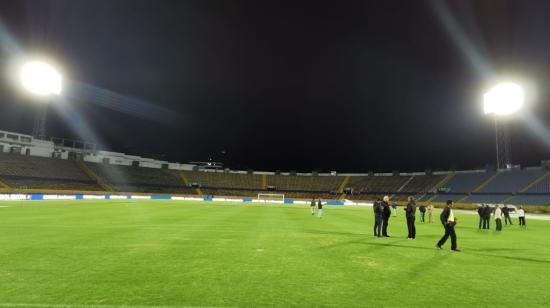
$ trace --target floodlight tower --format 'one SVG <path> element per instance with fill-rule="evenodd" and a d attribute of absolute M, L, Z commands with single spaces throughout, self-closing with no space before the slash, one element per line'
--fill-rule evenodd
<path fill-rule="evenodd" d="M 61 93 L 62 85 L 62 76 L 54 67 L 47 63 L 39 61 L 30 61 L 22 65 L 19 74 L 21 84 L 25 90 L 34 95 L 41 98 L 36 115 L 33 131 L 33 135 L 35 138 L 44 140 L 46 136 L 45 130 L 46 122 L 47 105 L 51 100 L 53 95 L 58 95 Z"/>
<path fill-rule="evenodd" d="M 511 149 L 510 138 L 506 121 L 511 115 L 520 110 L 524 103 L 525 99 L 523 88 L 518 84 L 510 82 L 503 82 L 496 85 L 484 94 L 484 110 L 485 114 L 493 116 L 495 123 L 496 153 L 497 169 L 511 168 Z"/>

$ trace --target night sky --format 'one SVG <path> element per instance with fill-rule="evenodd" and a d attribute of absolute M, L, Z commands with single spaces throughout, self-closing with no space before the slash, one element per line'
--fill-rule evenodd
<path fill-rule="evenodd" d="M 46 55 L 60 64 L 68 80 L 61 107 L 49 108 L 48 136 L 82 138 L 101 144 L 106 149 L 181 162 L 214 159 L 233 169 L 360 172 L 375 171 L 416 171 L 478 168 L 495 161 L 494 123 L 482 113 L 481 95 L 484 86 L 499 76 L 510 75 L 532 83 L 534 101 L 518 119 L 511 122 L 513 162 L 524 165 L 538 165 L 542 159 L 550 159 L 549 135 L 543 132 L 550 124 L 550 109 L 547 102 L 550 92 L 550 1 L 459 0 L 453 1 L 235 1 L 160 1 L 0 0 L 0 67 L 7 68 L 16 57 L 32 54 Z M 0 87 L 0 129 L 28 133 L 32 131 L 35 102 L 11 84 L 9 73 L 2 72 Z M 18 44 L 20 52 L 13 52 L 12 44 Z M 533 122 L 539 123 L 537 132 L 533 128 Z"/>

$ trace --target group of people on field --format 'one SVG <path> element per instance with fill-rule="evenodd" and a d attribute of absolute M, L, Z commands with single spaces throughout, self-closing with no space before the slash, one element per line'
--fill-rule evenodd
<path fill-rule="evenodd" d="M 440 219 L 445 231 L 445 233 L 436 245 L 437 250 L 443 246 L 450 236 L 451 239 L 451 251 L 460 251 L 457 246 L 457 240 L 454 228 L 457 222 L 457 220 L 452 210 L 453 204 L 453 200 L 448 200 L 445 207 L 440 215 Z M 379 197 L 373 205 L 373 209 L 375 218 L 374 229 L 374 234 L 375 238 L 386 237 L 390 237 L 387 232 L 388 224 L 391 213 L 388 196 L 384 196 L 381 200 Z M 414 199 L 411 195 L 408 199 L 408 203 L 404 209 L 407 223 L 408 234 L 407 239 L 413 241 L 416 237 L 416 230 L 415 223 L 417 207 Z M 427 208 L 423 206 L 419 207 L 420 217 L 421 217 L 420 221 L 424 222 L 425 213 L 428 212 L 429 221 L 432 222 L 433 206 L 429 205 Z M 397 207 L 396 203 L 393 203 L 390 207 L 394 209 L 394 216 L 397 215 L 396 211 Z"/>
<path fill-rule="evenodd" d="M 390 197 L 386 196 L 382 199 L 378 199 L 373 205 L 375 220 L 374 231 L 375 237 L 390 237 L 387 232 L 388 223 L 391 213 L 389 202 L 389 198 Z"/>
<path fill-rule="evenodd" d="M 504 217 L 505 224 L 513 225 L 510 215 L 510 209 L 505 204 L 502 208 L 500 205 L 496 205 L 493 210 L 488 204 L 483 204 L 478 208 L 479 222 L 479 229 L 490 229 L 490 221 L 491 215 L 494 215 L 495 223 L 496 227 L 496 231 L 502 231 L 502 220 Z M 525 227 L 525 212 L 522 207 L 519 207 L 517 211 L 519 222 L 520 227 Z"/>
<path fill-rule="evenodd" d="M 315 209 L 317 205 L 317 218 L 320 219 L 322 218 L 323 208 L 323 204 L 321 199 L 320 198 L 316 200 L 314 197 L 311 201 L 310 205 L 310 209 L 311 215 L 315 215 Z"/>
<path fill-rule="evenodd" d="M 383 199 L 379 198 L 373 205 L 375 216 L 375 222 L 374 229 L 375 237 L 389 237 L 387 230 L 390 214 L 389 208 L 393 209 L 393 216 L 397 217 L 397 205 L 394 201 L 389 207 L 389 197 L 385 196 Z M 417 207 L 413 197 L 412 196 L 408 198 L 408 203 L 405 209 L 404 208 L 407 221 L 408 233 L 408 239 L 411 240 L 415 238 L 416 232 L 415 226 L 414 224 Z M 425 223 L 425 214 L 428 213 L 428 220 L 430 224 L 433 219 L 433 205 L 426 206 L 422 205 L 417 208 L 420 213 L 420 222 Z"/>
<path fill-rule="evenodd" d="M 444 234 L 440 240 L 436 243 L 436 248 L 440 249 L 450 237 L 451 241 L 451 252 L 461 251 L 458 249 L 456 233 L 454 228 L 457 223 L 457 219 L 454 214 L 453 209 L 454 203 L 452 200 L 448 200 L 445 207 L 440 215 L 440 220 L 444 228 Z M 483 205 L 478 208 L 478 213 L 480 217 L 479 228 L 489 229 L 489 222 L 491 215 L 494 215 L 497 231 L 502 231 L 502 219 L 504 218 L 506 225 L 513 224 L 510 214 L 510 209 L 505 204 L 504 206 L 496 205 L 494 211 L 487 205 Z M 375 217 L 374 232 L 375 238 L 384 237 L 390 237 L 387 233 L 387 229 L 390 212 L 388 204 L 390 198 L 386 195 L 383 199 L 379 199 L 374 203 L 373 208 Z M 417 207 L 414 199 L 411 195 L 405 208 L 405 213 L 407 224 L 408 233 L 407 240 L 414 240 L 416 237 L 416 231 L 415 222 Z M 427 208 L 423 206 L 418 207 L 420 214 L 420 221 L 424 223 L 424 218 L 425 212 L 428 212 L 429 222 L 432 222 L 433 206 L 429 204 Z M 525 227 L 525 212 L 522 207 L 518 207 L 517 213 L 520 227 Z M 394 216 L 397 216 L 397 205 L 395 202 L 390 206 L 394 211 Z M 380 235 L 380 228 L 382 228 L 382 235 Z"/>
<path fill-rule="evenodd" d="M 428 216 L 428 222 L 432 224 L 433 218 L 433 212 L 434 206 L 430 204 L 428 206 L 422 205 L 421 204 L 418 208 L 419 213 L 420 211 L 420 222 L 423 223 L 425 222 L 425 215 L 427 212 Z M 397 212 L 398 206 L 396 202 L 391 203 L 391 207 L 393 211 L 393 217 L 397 217 Z"/>
<path fill-rule="evenodd" d="M 397 205 L 394 201 L 390 206 L 388 195 L 378 199 L 373 203 L 374 219 L 374 238 L 391 237 L 388 233 L 388 224 L 393 211 L 393 217 L 397 216 Z M 451 238 L 451 251 L 455 252 L 459 251 L 457 244 L 457 238 L 455 228 L 457 221 L 453 211 L 454 201 L 448 200 L 445 207 L 440 215 L 440 220 L 444 228 L 444 234 L 436 245 L 436 249 L 441 249 L 448 239 Z M 503 230 L 501 221 L 504 216 L 505 224 L 513 225 L 510 215 L 510 209 L 505 204 L 502 208 L 498 205 L 495 206 L 494 211 L 488 205 L 484 204 L 478 208 L 478 213 L 480 217 L 479 225 L 479 229 L 489 229 L 489 224 L 490 216 L 494 215 L 497 231 Z M 408 234 L 407 239 L 413 241 L 416 237 L 416 230 L 415 223 L 417 207 L 413 197 L 409 195 L 407 204 L 404 209 L 407 223 Z M 425 214 L 427 211 L 429 223 L 432 223 L 434 205 L 429 205 L 426 207 L 422 205 L 418 207 L 421 222 L 425 223 Z M 322 200 L 313 198 L 310 204 L 310 209 L 311 215 L 315 215 L 315 208 L 317 208 L 317 218 L 322 218 L 323 208 Z M 520 226 L 525 228 L 525 212 L 520 206 L 517 212 Z"/>

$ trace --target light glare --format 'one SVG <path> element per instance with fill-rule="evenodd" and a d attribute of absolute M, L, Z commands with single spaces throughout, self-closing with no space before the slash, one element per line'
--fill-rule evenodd
<path fill-rule="evenodd" d="M 523 106 L 525 98 L 524 92 L 521 86 L 511 82 L 504 82 L 498 84 L 492 88 L 486 93 L 484 95 L 484 110 L 485 114 L 508 115 L 516 112 Z"/>
<path fill-rule="evenodd" d="M 20 79 L 24 88 L 34 94 L 42 96 L 54 94 L 58 95 L 61 93 L 62 83 L 62 76 L 50 65 L 46 63 L 37 61 L 35 62 L 28 62 L 23 65 L 20 72 Z"/>

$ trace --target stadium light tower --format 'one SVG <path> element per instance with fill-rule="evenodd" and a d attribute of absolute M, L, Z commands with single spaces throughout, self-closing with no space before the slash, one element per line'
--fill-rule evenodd
<path fill-rule="evenodd" d="M 510 139 L 506 122 L 507 117 L 515 113 L 521 109 L 525 100 L 525 96 L 523 88 L 518 84 L 511 82 L 503 82 L 496 85 L 483 95 L 485 114 L 493 116 L 495 123 L 497 169 L 511 168 L 511 148 Z"/>
<path fill-rule="evenodd" d="M 33 129 L 33 135 L 35 138 L 44 140 L 46 136 L 45 128 L 46 124 L 46 120 L 47 106 L 50 101 L 52 96 L 61 94 L 62 86 L 62 76 L 53 66 L 45 62 L 37 61 L 31 61 L 25 63 L 21 66 L 19 75 L 21 84 L 25 90 L 34 95 L 43 98 L 40 102 L 36 116 Z"/>

